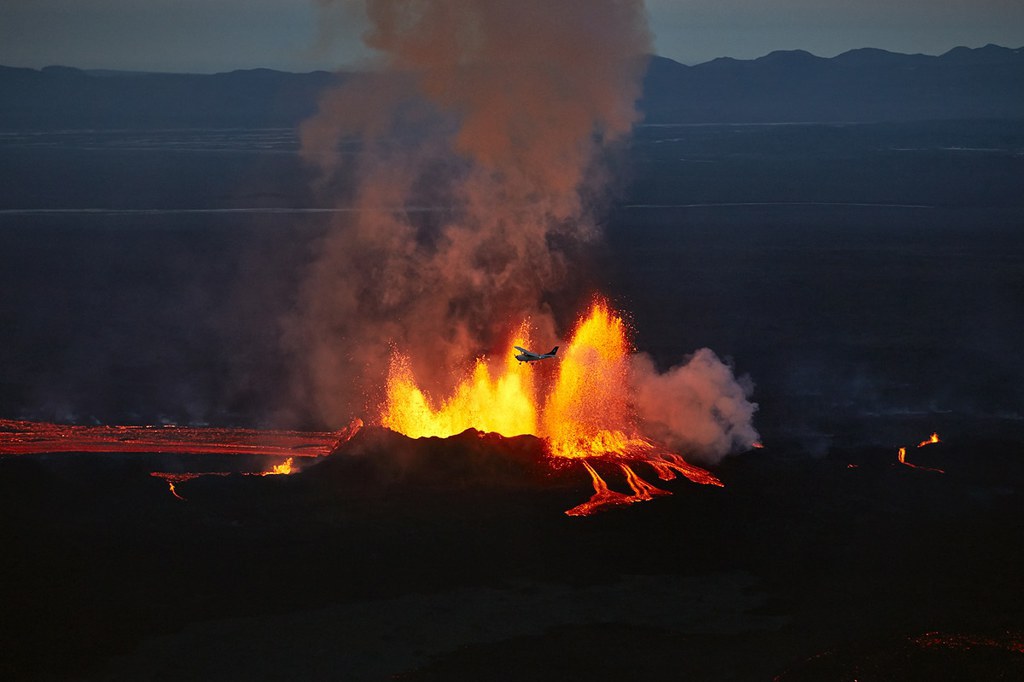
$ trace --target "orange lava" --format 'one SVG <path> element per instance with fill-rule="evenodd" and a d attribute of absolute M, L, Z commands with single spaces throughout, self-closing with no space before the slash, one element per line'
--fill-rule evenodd
<path fill-rule="evenodd" d="M 188 501 L 177 489 L 176 485 L 205 476 L 230 476 L 233 472 L 187 472 L 183 473 L 151 472 L 150 476 L 167 481 L 170 493 L 176 498 L 183 501 Z M 295 466 L 293 457 L 288 457 L 285 462 L 274 465 L 269 471 L 251 473 L 247 472 L 242 473 L 243 476 L 259 476 L 284 475 L 296 473 L 299 469 Z"/>
<path fill-rule="evenodd" d="M 546 439 L 552 456 L 574 458 L 608 455 L 640 456 L 658 449 L 639 434 L 630 411 L 628 378 L 630 346 L 624 321 L 604 301 L 598 300 L 577 324 L 563 353 L 556 358 L 542 362 L 557 362 L 557 376 L 547 395 L 539 395 L 533 377 L 534 367 L 518 363 L 511 352 L 499 369 L 493 371 L 483 359 L 478 360 L 470 373 L 456 387 L 451 396 L 438 402 L 418 386 L 407 358 L 398 352 L 392 358 L 380 420 L 381 425 L 411 437 L 448 437 L 472 428 L 508 436 L 532 434 Z M 509 341 L 508 347 L 531 345 L 525 323 Z"/>
<path fill-rule="evenodd" d="M 493 373 L 484 359 L 478 359 L 470 375 L 457 385 L 452 395 L 439 403 L 434 401 L 417 385 L 407 357 L 395 352 L 392 357 L 386 386 L 386 401 L 380 416 L 381 425 L 410 437 L 450 437 L 471 428 L 508 436 L 535 434 L 537 430 L 537 414 L 532 374 L 530 368 L 521 368 L 513 356 L 509 355 L 499 370 Z M 510 345 L 529 346 L 528 330 L 524 323 L 510 341 Z"/>
<path fill-rule="evenodd" d="M 496 370 L 480 358 L 447 399 L 435 400 L 417 384 L 407 357 L 397 352 L 393 354 L 386 385 L 386 396 L 379 418 L 381 425 L 411 437 L 448 437 L 472 428 L 508 436 L 531 434 L 545 439 L 551 457 L 580 460 L 591 476 L 596 491 L 590 501 L 567 511 L 571 516 L 586 515 L 597 509 L 651 499 L 653 495 L 668 494 L 642 481 L 631 468 L 623 465 L 633 496 L 612 491 L 585 458 L 606 456 L 649 463 L 663 480 L 672 480 L 678 472 L 695 483 L 722 486 L 721 482 L 710 473 L 691 464 L 641 435 L 631 410 L 629 376 L 631 347 L 625 322 L 606 302 L 597 299 L 573 330 L 562 354 L 544 362 L 557 363 L 557 372 L 549 390 L 541 394 L 532 374 L 538 368 L 520 364 L 511 353 Z M 523 324 L 508 342 L 508 346 L 531 347 L 527 326 Z"/>
<path fill-rule="evenodd" d="M 176 488 L 176 484 L 180 484 L 200 477 L 209 475 L 218 476 L 226 476 L 230 474 L 226 473 L 217 472 L 203 473 L 181 473 L 151 472 L 150 476 L 157 478 L 163 479 L 168 485 L 170 493 L 176 498 L 182 501 L 188 500 L 178 492 Z"/>
<path fill-rule="evenodd" d="M 210 454 L 240 454 L 294 457 L 319 457 L 327 454 L 358 431 L 363 423 L 357 419 L 337 432 L 314 432 L 174 426 L 85 426 L 0 419 L 0 455 L 13 455 L 64 452 Z"/>
<path fill-rule="evenodd" d="M 698 484 L 724 487 L 723 483 L 711 473 L 699 467 L 689 464 L 678 454 L 667 452 L 662 452 L 655 458 L 645 460 L 658 474 L 662 480 L 673 480 L 678 472 L 690 481 Z"/>
<path fill-rule="evenodd" d="M 265 472 L 263 475 L 286 475 L 294 473 L 298 470 L 294 466 L 294 457 L 290 457 L 284 462 L 273 466 L 270 472 Z"/>
<path fill-rule="evenodd" d="M 588 501 L 570 509 L 564 512 L 569 516 L 587 516 L 607 507 L 625 505 L 638 501 L 625 494 L 610 490 L 607 484 L 586 459 L 581 461 L 591 477 L 595 492 Z"/>
<path fill-rule="evenodd" d="M 625 463 L 620 463 L 620 466 L 626 476 L 627 483 L 633 491 L 636 498 L 641 501 L 648 501 L 659 495 L 667 495 L 671 494 L 670 492 L 660 489 L 644 481 Z"/>
<path fill-rule="evenodd" d="M 211 454 L 242 454 L 278 457 L 287 456 L 286 461 L 272 466 L 270 471 L 246 474 L 264 476 L 296 473 L 299 469 L 295 464 L 295 457 L 320 457 L 326 455 L 351 438 L 362 428 L 364 422 L 355 418 L 347 427 L 335 432 L 309 432 L 170 426 L 85 426 L 0 419 L 0 455 L 19 455 L 68 452 L 119 453 L 162 453 L 196 455 Z M 165 480 L 172 496 L 183 501 L 187 500 L 176 487 L 183 483 L 204 476 L 228 476 L 231 472 L 187 472 L 183 473 L 151 472 L 150 476 Z"/>
<path fill-rule="evenodd" d="M 545 402 L 543 418 L 543 434 L 548 440 L 551 454 L 561 457 L 586 457 L 609 454 L 628 455 L 650 449 L 650 444 L 639 436 L 630 411 L 628 402 L 630 394 L 628 379 L 630 345 L 623 320 L 602 301 L 598 301 L 591 308 L 587 316 L 578 322 L 559 365 L 556 382 Z"/>
<path fill-rule="evenodd" d="M 906 447 L 900 447 L 897 454 L 898 458 L 898 462 L 906 466 L 917 469 L 937 473 L 945 473 L 944 470 L 914 464 L 906 461 Z M 920 443 L 917 447 L 922 447 L 941 442 L 937 433 L 933 433 L 929 439 Z"/>

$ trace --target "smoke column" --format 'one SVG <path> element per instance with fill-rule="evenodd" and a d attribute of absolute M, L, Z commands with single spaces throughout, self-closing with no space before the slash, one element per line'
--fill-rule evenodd
<path fill-rule="evenodd" d="M 558 331 L 546 301 L 577 280 L 572 247 L 596 236 L 591 198 L 608 187 L 601 166 L 601 153 L 627 137 L 638 117 L 635 108 L 651 44 L 642 0 L 322 0 L 322 35 L 330 38 L 332 18 L 363 11 L 369 26 L 363 41 L 380 56 L 374 70 L 323 96 L 318 114 L 304 124 L 301 133 L 304 157 L 321 168 L 321 189 L 356 210 L 319 245 L 290 339 L 308 369 L 308 385 L 327 425 L 342 423 L 378 400 L 392 346 L 409 355 L 417 381 L 435 395 L 445 395 L 473 358 L 491 350 L 506 353 L 507 334 L 523 319 L 530 318 L 536 338 L 552 345 Z M 758 437 L 749 422 L 756 407 L 747 401 L 749 391 L 710 350 L 697 352 L 687 364 L 660 375 L 646 356 L 636 356 L 631 374 L 635 410 L 653 436 L 713 458 L 747 447 Z"/>
<path fill-rule="evenodd" d="M 310 386 L 325 421 L 343 420 L 375 397 L 369 392 L 382 385 L 391 343 L 410 353 L 416 376 L 434 391 L 444 392 L 452 375 L 475 355 L 493 349 L 518 322 L 529 316 L 539 339 L 557 338 L 546 299 L 571 279 L 573 264 L 562 246 L 591 238 L 595 233 L 586 198 L 601 182 L 598 154 L 630 133 L 650 40 L 641 0 L 436 0 L 419 2 L 406 0 L 322 1 L 326 19 L 360 4 L 370 25 L 363 40 L 381 56 L 376 70 L 325 95 L 318 114 L 302 126 L 303 155 L 322 169 L 322 187 L 359 210 L 320 244 L 289 339 L 310 369 Z M 407 209 L 425 196 L 444 210 L 424 215 Z"/>

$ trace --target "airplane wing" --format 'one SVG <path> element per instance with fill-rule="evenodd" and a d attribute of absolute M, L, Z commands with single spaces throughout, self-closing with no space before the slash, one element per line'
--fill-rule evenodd
<path fill-rule="evenodd" d="M 514 346 L 515 349 L 525 354 L 531 355 L 535 355 L 530 351 L 526 349 L 518 346 Z"/>

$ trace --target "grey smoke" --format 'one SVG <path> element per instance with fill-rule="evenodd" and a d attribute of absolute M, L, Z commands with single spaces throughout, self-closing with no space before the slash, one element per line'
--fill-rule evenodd
<path fill-rule="evenodd" d="M 680 451 L 697 461 L 715 463 L 732 452 L 749 450 L 760 437 L 752 423 L 758 404 L 749 401 L 754 387 L 748 377 L 736 378 L 731 368 L 710 349 L 702 348 L 694 353 L 685 363 L 671 368 L 664 373 L 658 372 L 650 356 L 642 353 L 634 355 L 630 378 L 634 391 L 634 406 L 645 434 Z"/>
<path fill-rule="evenodd" d="M 342 189 L 343 201 L 363 210 L 321 242 L 288 338 L 308 368 L 308 384 L 326 421 L 337 422 L 364 408 L 372 409 L 392 344 L 410 354 L 416 376 L 436 393 L 443 393 L 467 362 L 480 353 L 498 350 L 509 330 L 528 316 L 539 338 L 557 338 L 556 325 L 547 301 L 570 282 L 575 267 L 559 244 L 579 243 L 597 236 L 591 209 L 583 199 L 602 175 L 596 167 L 602 150 L 625 139 L 637 117 L 634 107 L 650 42 L 643 3 L 636 0 L 569 0 L 564 2 L 476 0 L 325 2 L 325 8 L 361 6 L 370 26 L 363 40 L 380 55 L 377 70 L 323 96 L 319 113 L 302 127 L 303 154 L 321 169 L 324 191 Z M 445 210 L 426 216 L 406 209 L 426 196 Z"/>
<path fill-rule="evenodd" d="M 598 237 L 591 198 L 608 186 L 600 161 L 602 153 L 626 139 L 638 117 L 635 106 L 651 44 L 641 0 L 442 0 L 415 2 L 399 0 L 319 0 L 325 10 L 362 9 L 369 25 L 363 41 L 380 55 L 376 69 L 324 95 L 318 114 L 302 127 L 303 155 L 321 169 L 321 188 L 360 210 L 320 243 L 289 338 L 308 369 L 308 386 L 327 423 L 341 423 L 366 409 L 373 415 L 392 347 L 409 354 L 417 380 L 435 395 L 444 395 L 473 359 L 483 353 L 504 355 L 508 332 L 529 317 L 536 338 L 557 339 L 560 329 L 547 302 L 571 287 L 581 264 L 571 257 L 572 246 Z M 755 407 L 747 400 L 750 386 L 736 381 L 730 369 L 705 348 L 684 365 L 660 375 L 644 355 L 636 358 L 633 374 L 638 412 L 654 436 L 712 458 L 750 446 L 757 436 L 750 423 Z"/>

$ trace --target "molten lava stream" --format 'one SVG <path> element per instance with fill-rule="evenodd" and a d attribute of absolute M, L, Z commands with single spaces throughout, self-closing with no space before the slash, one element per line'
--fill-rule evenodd
<path fill-rule="evenodd" d="M 662 490 L 644 481 L 626 464 L 620 462 L 619 466 L 625 475 L 627 483 L 634 494 L 628 495 L 610 490 L 607 484 L 586 459 L 582 459 L 581 463 L 589 473 L 595 489 L 594 495 L 586 502 L 567 510 L 565 514 L 571 516 L 588 516 L 608 508 L 652 500 L 656 496 L 672 495 L 669 491 Z"/>
<path fill-rule="evenodd" d="M 628 495 L 610 490 L 607 484 L 590 464 L 585 460 L 581 460 L 582 465 L 586 468 L 592 480 L 595 491 L 594 495 L 587 501 L 566 511 L 565 514 L 569 516 L 586 516 L 591 515 L 607 507 L 630 504 L 638 500 Z"/>
<path fill-rule="evenodd" d="M 658 474 L 660 479 L 666 481 L 676 479 L 676 471 L 694 483 L 724 487 L 723 483 L 716 477 L 706 470 L 688 463 L 680 456 L 673 453 L 665 452 L 659 454 L 658 457 L 645 460 Z"/>
<path fill-rule="evenodd" d="M 0 420 L 0 455 L 51 453 L 61 452 L 215 454 L 244 454 L 266 456 L 320 457 L 325 455 L 350 438 L 363 426 L 361 420 L 357 419 L 337 432 L 307 432 L 206 427 L 164 426 L 89 426 L 8 420 Z"/>
<path fill-rule="evenodd" d="M 911 468 L 938 473 L 945 473 L 944 470 L 914 464 L 906 461 L 906 448 L 901 446 L 898 450 L 898 462 Z M 929 440 L 921 442 L 918 446 L 918 448 L 941 442 L 938 437 L 937 433 L 933 433 Z"/>
<path fill-rule="evenodd" d="M 634 492 L 634 496 L 643 501 L 650 501 L 654 496 L 667 495 L 672 495 L 669 491 L 660 489 L 640 479 L 632 469 L 626 464 L 620 463 L 620 466 L 625 474 L 627 479 L 627 483 Z"/>

